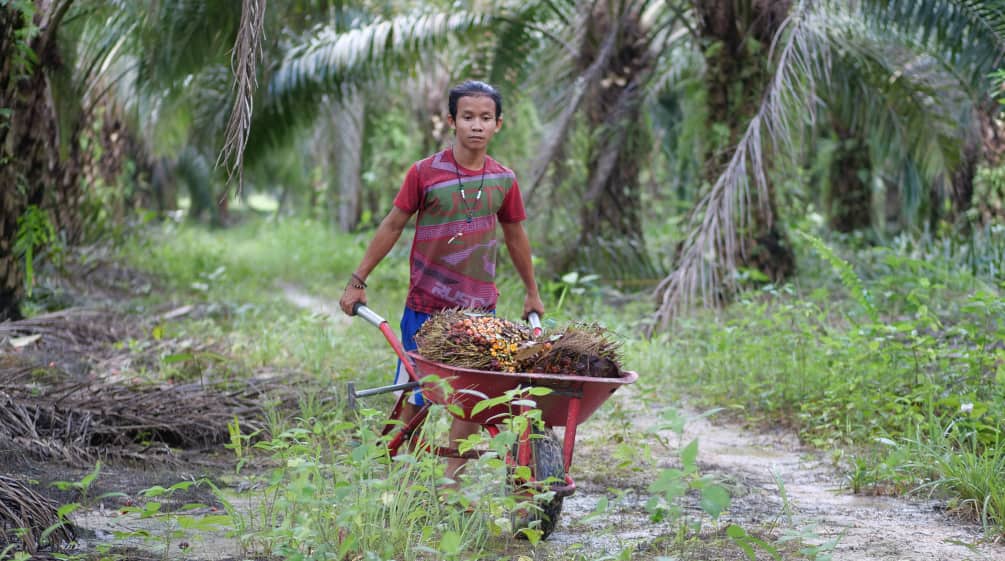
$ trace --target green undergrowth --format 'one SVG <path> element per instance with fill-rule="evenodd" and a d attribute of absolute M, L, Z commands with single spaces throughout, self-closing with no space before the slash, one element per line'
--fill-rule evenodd
<path fill-rule="evenodd" d="M 442 460 L 419 451 L 388 459 L 377 431 L 392 401 L 388 395 L 365 398 L 360 418 L 345 409 L 345 383 L 354 380 L 359 388 L 388 384 L 397 359 L 378 331 L 360 320 L 326 315 L 292 302 L 289 286 L 334 307 L 370 236 L 332 233 L 319 223 L 300 220 L 252 221 L 221 231 L 173 222 L 155 226 L 122 248 L 122 257 L 133 267 L 154 274 L 161 288 L 133 305 L 160 312 L 191 304 L 195 310 L 154 327 L 160 340 L 212 341 L 236 375 L 250 376 L 279 369 L 295 374 L 301 397 L 298 411 L 269 413 L 269 431 L 249 438 L 234 427 L 230 448 L 236 460 L 237 475 L 253 493 L 221 488 L 219 498 L 227 505 L 234 532 L 250 555 L 274 555 L 290 559 L 360 558 L 374 559 L 491 558 L 514 547 L 514 515 L 535 507 L 505 491 L 508 476 L 500 460 L 516 432 L 505 431 L 495 438 L 476 437 L 471 443 L 491 452 L 468 466 L 468 479 L 459 491 L 442 492 L 444 472 Z M 755 544 L 747 530 L 717 521 L 731 501 L 726 488 L 697 469 L 697 439 L 674 451 L 676 467 L 657 469 L 657 457 L 649 458 L 657 477 L 648 488 L 646 512 L 654 524 L 673 527 L 671 538 L 660 541 L 669 551 L 703 532 L 720 530 L 725 544 L 739 554 L 750 548 L 771 551 L 770 543 Z M 662 372 L 650 371 L 644 360 L 668 359 L 666 349 L 636 353 L 650 302 L 606 288 L 597 277 L 572 272 L 556 279 L 539 279 L 547 310 L 546 325 L 553 327 L 576 321 L 599 322 L 627 346 L 627 367 L 645 372 L 643 385 L 659 384 Z M 368 280 L 369 306 L 397 327 L 407 285 L 407 241 L 398 245 Z M 499 316 L 518 320 L 523 305 L 523 287 L 501 255 Z M 656 436 L 633 429 L 620 409 L 598 411 L 596 423 L 606 418 L 623 429 L 628 447 L 632 441 L 646 448 L 665 445 Z M 178 376 L 177 352 L 165 351 L 160 370 L 148 375 Z M 448 424 L 442 411 L 437 422 L 427 424 L 430 438 L 442 440 Z M 668 406 L 657 392 L 639 400 L 648 407 Z M 694 495 L 701 499 L 697 514 L 684 506 Z M 612 558 L 634 558 L 630 543 Z M 538 537 L 533 526 L 521 533 L 533 543 Z"/>
<path fill-rule="evenodd" d="M 803 236 L 803 274 L 795 286 L 754 290 L 719 315 L 706 313 L 680 320 L 672 330 L 649 341 L 635 340 L 629 345 L 642 371 L 665 374 L 665 384 L 689 395 L 697 404 L 725 406 L 755 425 L 789 427 L 814 446 L 827 451 L 847 470 L 849 487 L 855 492 L 935 494 L 975 516 L 993 536 L 1005 534 L 1005 442 L 1001 437 L 1005 416 L 1005 305 L 994 279 L 973 277 L 947 254 L 867 248 L 840 257 L 831 245 L 811 236 Z"/>
<path fill-rule="evenodd" d="M 916 242 L 845 250 L 849 246 L 796 235 L 801 274 L 791 285 L 762 287 L 745 293 L 739 301 L 719 313 L 699 312 L 680 320 L 668 331 L 647 340 L 643 335 L 653 304 L 646 296 L 619 293 L 596 277 L 575 272 L 539 280 L 550 327 L 583 320 L 604 325 L 623 343 L 625 367 L 639 372 L 640 406 L 665 406 L 685 393 L 694 406 L 724 408 L 756 425 L 791 427 L 807 442 L 827 451 L 848 474 L 849 489 L 860 493 L 933 493 L 980 520 L 991 534 L 1004 533 L 1002 420 L 1005 412 L 1005 307 L 994 279 L 980 273 L 995 270 L 994 245 L 972 246 L 958 259 L 941 244 Z M 344 383 L 351 380 L 364 388 L 389 383 L 396 358 L 378 331 L 361 321 L 319 314 L 288 296 L 290 285 L 334 307 L 371 234 L 335 234 L 319 223 L 300 220 L 253 221 L 219 232 L 175 223 L 160 226 L 122 250 L 132 266 L 154 273 L 166 289 L 143 304 L 161 309 L 192 303 L 203 311 L 163 324 L 161 337 L 223 340 L 227 355 L 246 374 L 279 368 L 306 376 L 300 415 L 271 431 L 278 448 L 254 452 L 284 465 L 267 483 L 273 498 L 297 504 L 282 517 L 307 516 L 335 552 L 347 543 L 334 521 L 343 511 L 329 511 L 318 497 L 351 492 L 355 502 L 384 500 L 390 463 L 362 475 L 360 462 L 346 472 L 367 480 L 367 491 L 341 489 L 330 476 L 341 465 L 332 451 L 351 455 L 348 442 L 367 440 L 346 434 L 361 430 L 343 412 Z M 471 558 L 501 535 L 500 506 L 477 526 L 444 526 L 408 518 L 435 507 L 431 493 L 406 494 L 411 514 L 382 511 L 380 519 L 354 520 L 351 524 L 405 525 L 425 536 L 418 543 L 393 539 L 417 557 L 426 548 L 461 548 Z M 369 305 L 396 327 L 407 287 L 408 240 L 399 244 L 368 280 Z M 499 316 L 517 320 L 523 303 L 522 285 L 501 255 Z M 678 471 L 655 481 L 653 516 L 666 516 L 691 476 Z M 316 537 L 288 527 L 285 534 L 249 533 L 263 546 L 292 555 Z M 431 461 L 404 465 L 428 487 L 438 475 Z M 387 410 L 391 399 L 380 395 L 364 403 L 375 411 Z M 261 519 L 259 529 L 276 521 Z M 342 436 L 332 441 L 333 426 Z"/>

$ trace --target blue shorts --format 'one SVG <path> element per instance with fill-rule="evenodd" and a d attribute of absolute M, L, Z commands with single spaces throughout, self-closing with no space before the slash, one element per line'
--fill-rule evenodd
<path fill-rule="evenodd" d="M 403 347 L 406 351 L 412 351 L 417 349 L 417 345 L 415 341 L 415 335 L 424 322 L 430 318 L 430 314 L 419 312 L 405 307 L 400 324 L 401 340 Z M 406 383 L 411 381 L 407 372 L 399 359 L 395 373 L 394 384 Z M 420 391 L 416 390 L 409 396 L 408 401 L 413 404 L 420 406 L 425 404 Z"/>

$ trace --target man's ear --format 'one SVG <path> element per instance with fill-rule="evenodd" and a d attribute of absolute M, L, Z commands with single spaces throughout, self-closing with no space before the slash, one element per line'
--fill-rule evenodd
<path fill-rule="evenodd" d="M 451 129 L 455 128 L 455 120 L 453 116 L 448 113 L 446 117 L 446 122 L 447 124 Z"/>
<path fill-rule="evenodd" d="M 499 132 L 501 130 L 503 123 L 503 119 L 500 115 L 497 119 L 495 130 L 495 132 Z"/>

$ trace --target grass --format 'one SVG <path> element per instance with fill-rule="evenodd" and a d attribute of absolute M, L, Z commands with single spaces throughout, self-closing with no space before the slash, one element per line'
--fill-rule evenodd
<path fill-rule="evenodd" d="M 860 276 L 845 266 L 848 262 L 833 255 L 823 255 L 824 267 L 812 266 L 822 278 L 800 278 L 803 287 L 811 281 L 817 286 L 797 297 L 771 287 L 751 293 L 720 315 L 700 315 L 680 322 L 673 332 L 651 342 L 635 342 L 639 355 L 648 356 L 646 368 L 669 373 L 675 385 L 703 405 L 730 406 L 755 423 L 790 426 L 812 445 L 844 455 L 850 485 L 855 490 L 933 491 L 954 503 L 965 504 L 993 535 L 1005 535 L 1005 515 L 1000 498 L 1005 485 L 1001 459 L 1005 449 L 999 436 L 1005 427 L 1005 373 L 1001 366 L 1005 353 L 1005 307 L 995 286 L 962 272 L 941 255 L 900 255 L 888 250 L 868 249 L 851 255 L 853 260 L 873 266 Z M 670 349 L 669 354 L 648 353 L 654 345 Z M 824 277 L 833 265 L 836 281 Z M 813 263 L 812 256 L 800 261 Z"/>
<path fill-rule="evenodd" d="M 576 275 L 540 280 L 551 326 L 586 319 L 606 325 L 623 341 L 626 367 L 644 374 L 637 384 L 643 404 L 666 403 L 685 393 L 699 407 L 723 406 L 755 423 L 789 426 L 810 443 L 832 453 L 848 474 L 849 487 L 862 492 L 933 492 L 972 513 L 992 535 L 1005 535 L 1002 470 L 1004 452 L 999 437 L 1005 412 L 1005 324 L 1005 309 L 996 286 L 975 275 L 961 274 L 953 253 L 932 242 L 843 251 L 810 236 L 799 244 L 802 275 L 792 286 L 757 288 L 720 314 L 698 313 L 677 323 L 672 331 L 647 340 L 640 335 L 653 304 L 643 298 L 624 298 L 593 278 Z M 164 326 L 167 337 L 191 337 L 223 341 L 243 372 L 277 368 L 305 374 L 315 382 L 305 390 L 300 418 L 277 421 L 272 439 L 252 452 L 282 465 L 266 477 L 270 507 L 257 509 L 258 521 L 243 521 L 250 540 L 294 558 L 310 558 L 303 544 L 322 543 L 330 549 L 383 547 L 381 557 L 418 558 L 433 550 L 478 558 L 504 533 L 498 514 L 514 505 L 492 501 L 474 526 L 440 509 L 430 491 L 439 475 L 437 459 L 414 457 L 403 462 L 375 461 L 374 438 L 339 409 L 342 383 L 353 379 L 364 387 L 388 383 L 395 358 L 377 331 L 362 323 L 320 316 L 286 302 L 280 295 L 284 282 L 334 303 L 370 236 L 331 233 L 320 223 L 295 219 L 249 221 L 221 232 L 171 222 L 126 245 L 121 253 L 132 265 L 155 274 L 167 288 L 139 305 L 149 308 L 195 303 L 208 313 Z M 403 241 L 369 278 L 369 305 L 396 324 L 407 287 L 407 246 Z M 522 305 L 522 286 L 510 267 L 501 266 L 499 316 L 517 318 Z M 970 245 L 961 259 L 995 271 L 995 244 Z M 374 525 L 388 530 L 377 544 L 344 537 Z M 630 436 L 622 410 L 607 413 Z M 366 405 L 383 412 L 390 402 L 379 397 Z M 385 505 L 386 492 L 400 493 L 398 500 Z M 338 507 L 319 498 L 339 496 Z M 349 442 L 365 443 L 349 451 Z"/>

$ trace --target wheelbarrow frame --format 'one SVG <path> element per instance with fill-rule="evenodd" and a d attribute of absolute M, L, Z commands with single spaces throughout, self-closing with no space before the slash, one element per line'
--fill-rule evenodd
<path fill-rule="evenodd" d="M 356 314 L 379 329 L 400 359 L 410 378 L 410 382 L 357 391 L 353 382 L 348 383 L 349 405 L 354 408 L 357 398 L 401 390 L 383 432 L 385 436 L 391 436 L 386 447 L 393 458 L 406 441 L 415 438 L 415 433 L 425 420 L 432 404 L 444 405 L 456 419 L 481 425 L 492 438 L 501 432 L 500 426 L 505 417 L 525 414 L 532 409 L 539 409 L 545 428 L 565 427 L 562 445 L 562 458 L 564 469 L 564 484 L 552 484 L 547 488 L 560 498 L 575 493 L 576 484 L 569 474 L 574 452 L 578 425 L 586 420 L 620 387 L 635 382 L 639 374 L 624 370 L 619 378 L 604 378 L 536 373 L 510 373 L 460 368 L 428 360 L 417 353 L 406 351 L 386 320 L 364 305 L 358 303 L 353 307 Z M 511 390 L 527 390 L 539 387 L 549 388 L 549 393 L 535 397 L 533 404 L 522 399 L 513 404 L 503 403 L 476 411 L 477 403 L 500 396 Z M 531 427 L 527 426 L 518 440 L 515 458 L 506 457 L 507 463 L 531 467 Z M 484 453 L 478 449 L 461 452 L 456 448 L 437 446 L 424 442 L 413 441 L 413 447 L 425 449 L 439 456 L 473 459 Z M 399 421 L 408 391 L 421 388 L 425 403 L 409 421 Z M 535 313 L 530 318 L 535 337 L 542 332 Z M 536 474 L 532 473 L 525 485 L 534 486 Z"/>

